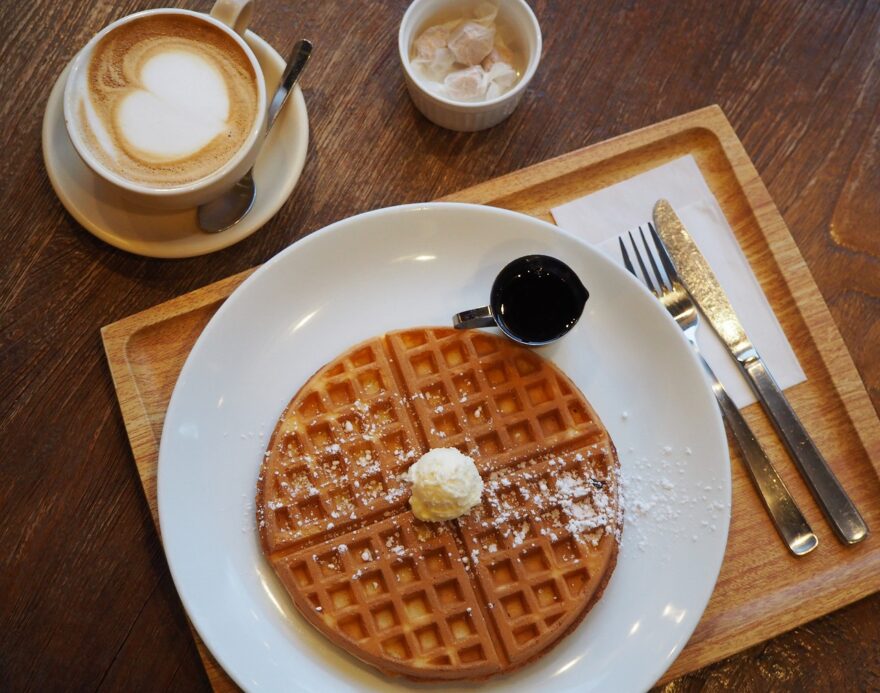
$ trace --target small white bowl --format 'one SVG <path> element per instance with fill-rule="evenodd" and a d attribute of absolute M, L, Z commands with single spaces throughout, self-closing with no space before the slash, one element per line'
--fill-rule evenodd
<path fill-rule="evenodd" d="M 526 67 L 521 77 L 511 90 L 500 96 L 485 101 L 467 102 L 457 101 L 443 97 L 422 86 L 412 70 L 410 55 L 412 44 L 417 34 L 427 28 L 427 22 L 439 13 L 460 7 L 463 11 L 477 4 L 477 0 L 413 0 L 404 15 L 399 29 L 398 46 L 407 88 L 415 105 L 429 120 L 445 128 L 458 131 L 475 131 L 492 127 L 512 114 L 519 103 L 540 62 L 542 47 L 542 38 L 539 24 L 529 5 L 523 0 L 499 0 L 498 17 L 516 33 L 521 50 L 526 50 L 528 57 Z"/>

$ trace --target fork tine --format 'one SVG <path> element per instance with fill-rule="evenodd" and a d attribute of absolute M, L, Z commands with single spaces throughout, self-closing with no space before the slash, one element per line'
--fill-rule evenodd
<path fill-rule="evenodd" d="M 626 268 L 631 274 L 637 277 L 637 274 L 632 264 L 624 243 L 622 237 L 618 237 L 619 244 L 623 261 Z"/>
<path fill-rule="evenodd" d="M 639 251 L 634 238 L 632 232 L 628 232 L 631 245 L 637 261 L 643 275 L 644 280 L 651 292 L 657 294 L 658 292 L 653 283 Z"/>
<path fill-rule="evenodd" d="M 640 224 L 639 229 L 639 233 L 650 264 L 657 280 L 657 282 L 661 292 L 671 290 L 671 285 L 667 284 L 657 265 L 656 261 L 654 257 L 655 253 L 651 249 L 646 240 L 643 228 Z"/>
<path fill-rule="evenodd" d="M 655 247 L 657 248 L 661 263 L 665 271 L 669 278 L 671 284 L 674 282 L 682 283 L 680 279 L 666 247 L 655 228 L 652 222 L 648 226 L 654 242 Z"/>

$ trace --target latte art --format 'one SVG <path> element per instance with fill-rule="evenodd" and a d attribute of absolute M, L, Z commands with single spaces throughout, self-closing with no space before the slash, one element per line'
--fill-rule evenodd
<path fill-rule="evenodd" d="M 213 173 L 231 159 L 247 140 L 259 111 L 257 79 L 247 55 L 231 37 L 210 23 L 185 15 L 160 15 L 141 18 L 119 26 L 100 40 L 94 49 L 88 65 L 77 108 L 79 129 L 87 146 L 105 167 L 131 182 L 167 189 L 197 181 Z"/>

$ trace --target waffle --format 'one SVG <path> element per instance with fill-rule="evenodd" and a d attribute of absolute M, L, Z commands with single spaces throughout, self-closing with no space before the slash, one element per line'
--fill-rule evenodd
<path fill-rule="evenodd" d="M 617 456 L 605 429 L 584 397 L 562 372 L 532 351 L 485 332 L 416 327 L 362 342 L 321 369 L 301 388 L 282 414 L 269 443 L 257 483 L 257 520 L 263 551 L 301 614 L 335 644 L 386 674 L 425 680 L 481 679 L 515 669 L 539 658 L 577 625 L 600 596 L 615 565 L 622 523 L 617 494 Z M 481 503 L 460 519 L 437 523 L 421 522 L 408 510 L 409 490 L 402 473 L 429 448 L 456 447 L 473 458 L 485 482 Z"/>

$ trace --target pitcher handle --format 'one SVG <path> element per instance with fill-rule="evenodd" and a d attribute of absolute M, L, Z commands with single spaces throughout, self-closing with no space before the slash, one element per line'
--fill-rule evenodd
<path fill-rule="evenodd" d="M 453 316 L 453 325 L 455 329 L 467 329 L 479 327 L 487 327 L 496 325 L 496 321 L 494 317 L 490 306 L 483 307 L 464 311 Z"/>

